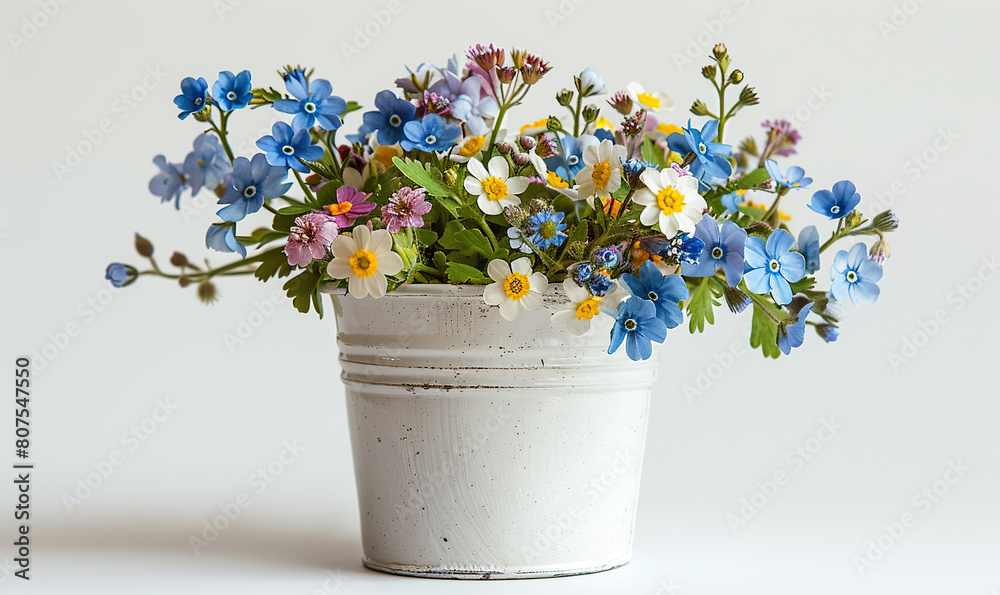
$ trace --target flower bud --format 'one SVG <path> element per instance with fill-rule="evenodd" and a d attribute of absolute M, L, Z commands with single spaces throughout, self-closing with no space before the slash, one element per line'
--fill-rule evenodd
<path fill-rule="evenodd" d="M 886 258 L 891 257 L 891 251 L 887 242 L 883 239 L 878 239 L 872 246 L 869 253 L 870 260 L 877 262 L 880 264 L 884 262 Z"/>
<path fill-rule="evenodd" d="M 206 103 L 205 107 L 201 110 L 193 113 L 195 120 L 201 122 L 206 122 L 210 121 L 211 117 L 211 111 L 212 107 L 210 103 Z"/>
<path fill-rule="evenodd" d="M 629 95 L 624 91 L 619 91 L 613 95 L 607 102 L 607 103 L 622 115 L 627 115 L 631 113 L 633 102 Z"/>
<path fill-rule="evenodd" d="M 860 225 L 863 219 L 863 215 L 855 209 L 845 218 L 845 225 L 848 230 L 855 228 Z"/>
<path fill-rule="evenodd" d="M 519 144 L 524 150 L 529 151 L 534 148 L 536 144 L 535 139 L 531 137 L 526 135 L 522 135 L 518 141 Z"/>
<path fill-rule="evenodd" d="M 547 120 L 546 127 L 548 131 L 557 131 L 562 129 L 562 125 L 560 121 L 557 117 L 550 115 Z"/>
<path fill-rule="evenodd" d="M 188 266 L 189 262 L 186 256 L 182 253 L 175 251 L 170 258 L 170 263 L 177 267 L 183 267 Z"/>
<path fill-rule="evenodd" d="M 564 88 L 556 94 L 556 98 L 558 103 L 563 106 L 569 106 L 573 99 L 574 95 L 573 91 Z"/>
<path fill-rule="evenodd" d="M 454 188 L 457 183 L 458 179 L 458 173 L 453 169 L 447 169 L 443 174 L 443 180 L 447 186 Z"/>
<path fill-rule="evenodd" d="M 716 67 L 713 63 L 704 67 L 701 72 L 704 78 L 711 80 L 715 78 L 717 71 Z"/>
<path fill-rule="evenodd" d="M 591 123 L 595 122 L 598 118 L 600 114 L 600 108 L 593 104 L 591 104 L 584 107 L 582 111 L 582 115 L 586 123 Z"/>
<path fill-rule="evenodd" d="M 135 249 L 142 257 L 151 257 L 155 251 L 150 241 L 136 233 L 135 236 Z"/>
<path fill-rule="evenodd" d="M 209 281 L 203 281 L 198 285 L 197 290 L 198 297 L 204 304 L 210 304 L 216 301 L 218 296 L 215 285 Z"/>
<path fill-rule="evenodd" d="M 756 105 L 759 103 L 759 99 L 753 87 L 747 86 L 740 92 L 739 102 L 744 106 Z"/>
<path fill-rule="evenodd" d="M 529 157 L 527 153 L 519 152 L 514 154 L 512 158 L 514 163 L 519 166 L 526 166 L 529 162 Z"/>
<path fill-rule="evenodd" d="M 179 285 L 183 288 L 188 286 L 192 282 L 191 278 L 185 275 L 182 275 L 178 280 Z"/>
<path fill-rule="evenodd" d="M 887 210 L 875 216 L 872 222 L 874 228 L 884 232 L 892 231 L 898 228 L 899 222 L 897 215 L 892 210 Z"/>
<path fill-rule="evenodd" d="M 713 55 L 717 61 L 722 59 L 722 58 L 727 56 L 727 49 L 724 43 L 719 43 L 714 46 L 713 50 Z"/>
<path fill-rule="evenodd" d="M 583 97 L 587 97 L 608 93 L 603 79 L 593 68 L 588 67 L 578 76 L 574 76 L 574 82 L 577 89 Z"/>
<path fill-rule="evenodd" d="M 732 72 L 729 77 L 729 82 L 732 84 L 739 84 L 744 78 L 743 72 L 738 69 Z"/>
<path fill-rule="evenodd" d="M 549 206 L 547 202 L 540 198 L 535 198 L 530 201 L 529 205 L 530 209 L 533 214 L 542 211 L 548 210 Z"/>
<path fill-rule="evenodd" d="M 839 329 L 837 326 L 830 324 L 816 324 L 816 331 L 827 343 L 836 341 L 839 337 Z"/>
<path fill-rule="evenodd" d="M 703 101 L 699 99 L 694 101 L 690 109 L 692 113 L 698 116 L 704 116 L 708 115 L 709 111 L 707 105 Z"/>
<path fill-rule="evenodd" d="M 496 147 L 498 151 L 501 155 L 506 155 L 510 153 L 512 149 L 511 145 L 503 141 L 501 141 L 496 143 Z"/>
<path fill-rule="evenodd" d="M 504 208 L 504 214 L 507 221 L 514 227 L 520 228 L 527 216 L 527 215 L 523 208 L 519 206 L 509 206 Z"/>
<path fill-rule="evenodd" d="M 213 190 L 214 194 L 221 199 L 225 194 L 227 188 L 225 182 L 220 182 Z"/>
<path fill-rule="evenodd" d="M 510 66 L 506 66 L 504 67 L 498 68 L 497 72 L 498 78 L 500 82 L 505 84 L 509 84 L 513 81 L 519 71 L 515 68 Z"/>

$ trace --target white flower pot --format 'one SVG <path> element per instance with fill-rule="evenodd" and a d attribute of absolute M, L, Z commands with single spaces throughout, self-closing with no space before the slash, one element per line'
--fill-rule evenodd
<path fill-rule="evenodd" d="M 550 324 L 551 312 L 562 306 L 561 287 L 549 288 L 544 309 L 526 313 L 516 322 L 503 321 L 497 308 L 484 305 L 480 286 L 409 285 L 377 300 L 334 295 L 343 383 L 345 387 L 360 509 L 365 565 L 375 570 L 412 576 L 481 579 L 550 577 L 603 571 L 625 564 L 630 558 L 650 393 L 657 372 L 658 352 L 647 362 L 632 362 L 621 350 L 613 356 L 606 354 L 612 319 L 602 314 L 588 334 L 580 338 Z"/>

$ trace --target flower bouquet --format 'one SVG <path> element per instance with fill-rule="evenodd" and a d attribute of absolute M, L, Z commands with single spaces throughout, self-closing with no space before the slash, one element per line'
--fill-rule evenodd
<path fill-rule="evenodd" d="M 599 73 L 587 67 L 554 97 L 565 112 L 515 127 L 507 113 L 550 75 L 550 63 L 529 52 L 477 45 L 440 67 L 422 64 L 376 95 L 371 110 L 333 94 L 332 84 L 301 67 L 282 69 L 283 90 L 252 85 L 250 72 L 222 72 L 211 86 L 202 78 L 184 78 L 175 105 L 204 128 L 182 163 L 155 157 L 160 172 L 149 183 L 153 195 L 186 209 L 185 193 L 214 193 L 221 207 L 206 234 L 207 247 L 240 257 L 220 266 L 199 266 L 177 251 L 169 259 L 176 272 L 161 270 L 150 241 L 136 234 L 136 247 L 150 267 L 110 264 L 106 278 L 123 287 L 146 275 L 175 279 L 210 303 L 220 276 L 289 277 L 282 287 L 298 311 L 324 313 L 323 293 L 335 293 L 340 353 L 357 474 L 366 566 L 392 573 L 469 578 L 556 576 L 610 569 L 629 560 L 639 471 L 658 344 L 687 317 L 690 332 L 703 332 L 723 302 L 733 314 L 752 309 L 750 344 L 771 358 L 803 345 L 808 325 L 826 342 L 836 341 L 847 301 L 862 307 L 876 301 L 888 247 L 885 235 L 899 224 L 889 210 L 866 220 L 856 209 L 862 197 L 847 179 L 811 193 L 808 206 L 828 228 L 825 240 L 815 224 L 792 234 L 781 201 L 804 200 L 812 181 L 799 166 L 777 163 L 795 155 L 800 135 L 786 120 L 765 120 L 763 139 L 746 138 L 734 148 L 723 139 L 729 121 L 759 100 L 720 43 L 701 72 L 714 89 L 718 107 L 696 99 L 690 110 L 701 122 L 669 118 L 673 100 L 634 82 L 611 94 Z M 231 118 L 248 107 L 284 113 L 251 156 L 235 156 L 229 138 Z M 875 241 L 845 246 L 823 267 L 822 256 L 840 240 L 865 236 Z M 356 134 L 338 133 L 351 118 L 358 125 Z M 599 493 L 575 487 L 599 484 Z"/>

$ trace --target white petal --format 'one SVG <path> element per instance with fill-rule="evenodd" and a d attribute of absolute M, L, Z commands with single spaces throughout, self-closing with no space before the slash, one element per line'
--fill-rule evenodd
<path fill-rule="evenodd" d="M 578 336 L 585 334 L 590 329 L 591 323 L 591 319 L 577 319 L 574 314 L 574 318 L 567 324 L 567 328 L 571 334 Z"/>
<path fill-rule="evenodd" d="M 403 267 L 403 262 L 400 256 L 396 253 L 391 251 L 378 255 L 378 264 L 377 271 L 386 275 L 394 275 L 400 272 Z"/>
<path fill-rule="evenodd" d="M 339 235 L 333 243 L 331 247 L 333 254 L 335 258 L 348 259 L 357 251 L 358 247 L 356 242 L 352 237 L 344 235 Z"/>
<path fill-rule="evenodd" d="M 379 258 L 381 258 L 382 254 L 389 252 L 392 250 L 393 241 L 390 233 L 386 230 L 382 229 L 383 230 L 377 230 L 371 233 L 371 237 L 368 249 L 372 252 Z"/>
<path fill-rule="evenodd" d="M 506 261 L 499 259 L 493 259 L 488 263 L 487 272 L 489 277 L 498 283 L 502 284 L 512 272 L 510 265 Z"/>
<path fill-rule="evenodd" d="M 511 321 L 516 320 L 521 316 L 523 308 L 518 301 L 508 299 L 500 304 L 500 315 L 506 320 Z"/>
<path fill-rule="evenodd" d="M 659 219 L 661 211 L 658 205 L 654 203 L 646 206 L 640 214 L 639 220 L 643 225 L 650 226 L 654 225 Z"/>
<path fill-rule="evenodd" d="M 663 189 L 663 184 L 661 181 L 661 173 L 651 168 L 645 168 L 640 175 L 640 179 L 645 186 L 646 186 L 651 193 L 655 194 Z"/>
<path fill-rule="evenodd" d="M 370 296 L 377 299 L 383 297 L 387 290 L 387 280 L 384 274 L 376 272 L 376 274 L 364 279 L 365 288 L 366 288 Z"/>
<path fill-rule="evenodd" d="M 577 317 L 575 313 L 575 306 L 557 311 L 552 315 L 551 322 L 553 324 L 563 324 L 567 325 L 572 322 L 577 320 Z"/>
<path fill-rule="evenodd" d="M 506 183 L 509 194 L 519 194 L 525 191 L 529 185 L 529 181 L 527 177 L 519 176 L 517 177 L 509 178 Z"/>
<path fill-rule="evenodd" d="M 483 194 L 478 197 L 477 204 L 484 213 L 488 215 L 498 215 L 503 212 L 503 208 L 498 201 L 492 201 Z"/>
<path fill-rule="evenodd" d="M 532 276 L 532 268 L 529 257 L 522 257 L 513 261 L 510 266 L 510 270 L 514 273 L 518 273 L 527 276 Z"/>
<path fill-rule="evenodd" d="M 363 249 L 370 250 L 371 238 L 372 233 L 366 225 L 357 225 L 352 230 L 352 235 L 359 249 Z"/>
<path fill-rule="evenodd" d="M 488 163 L 489 174 L 502 180 L 506 180 L 509 176 L 509 166 L 505 158 L 499 155 L 493 157 Z"/>
<path fill-rule="evenodd" d="M 494 283 L 487 286 L 484 291 L 484 302 L 489 305 L 499 305 L 508 299 L 505 293 L 501 283 Z"/>
<path fill-rule="evenodd" d="M 353 271 L 352 270 L 348 259 L 344 258 L 334 258 L 328 265 L 327 272 L 330 276 L 339 279 L 344 279 L 350 277 Z"/>
<path fill-rule="evenodd" d="M 586 183 L 593 183 L 592 179 L 594 168 L 593 163 L 585 167 L 578 172 L 574 179 L 575 183 L 582 185 Z"/>
<path fill-rule="evenodd" d="M 520 206 L 521 202 L 520 198 L 514 195 L 509 195 L 498 201 L 501 208 L 511 206 Z"/>
<path fill-rule="evenodd" d="M 563 283 L 563 288 L 566 295 L 575 311 L 575 305 L 589 297 L 589 291 L 579 285 L 570 278 L 566 278 Z"/>
<path fill-rule="evenodd" d="M 584 150 L 583 155 L 584 165 L 591 166 L 599 161 L 599 151 L 597 145 L 588 145 Z"/>
<path fill-rule="evenodd" d="M 468 162 L 467 167 L 469 171 L 476 179 L 481 180 L 489 177 L 489 174 L 481 162 L 477 159 L 470 159 Z"/>
<path fill-rule="evenodd" d="M 355 276 L 351 276 L 349 279 L 349 284 L 348 289 L 351 296 L 357 299 L 362 299 L 368 295 L 368 291 L 362 278 Z"/>
<path fill-rule="evenodd" d="M 633 196 L 633 202 L 640 205 L 652 205 L 656 203 L 656 197 L 653 192 L 646 188 L 641 188 Z"/>
<path fill-rule="evenodd" d="M 519 300 L 523 309 L 531 311 L 536 310 L 541 307 L 543 302 L 541 294 L 534 291 L 530 291 Z"/>
<path fill-rule="evenodd" d="M 465 178 L 463 185 L 466 191 L 473 195 L 478 195 L 483 194 L 484 190 L 482 184 L 479 180 L 472 176 L 469 176 Z"/>
<path fill-rule="evenodd" d="M 673 185 L 681 191 L 685 195 L 698 193 L 698 182 L 694 176 L 679 176 L 674 172 L 676 179 Z M 673 172 L 672 168 L 670 171 Z"/>
<path fill-rule="evenodd" d="M 548 286 L 548 280 L 544 272 L 537 272 L 529 276 L 530 291 L 537 291 L 539 294 L 544 293 Z"/>
<path fill-rule="evenodd" d="M 678 233 L 678 223 L 673 215 L 666 215 L 662 211 L 659 218 L 660 230 L 667 238 L 671 238 Z"/>

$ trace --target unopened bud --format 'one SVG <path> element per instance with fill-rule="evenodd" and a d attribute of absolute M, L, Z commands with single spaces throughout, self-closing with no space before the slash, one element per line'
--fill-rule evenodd
<path fill-rule="evenodd" d="M 195 120 L 201 122 L 206 122 L 210 121 L 211 117 L 211 104 L 206 104 L 206 106 L 201 110 L 197 112 L 193 113 Z"/>
<path fill-rule="evenodd" d="M 869 253 L 870 260 L 880 263 L 882 263 L 891 256 L 891 251 L 887 242 L 883 239 L 878 239 L 872 246 Z"/>
<path fill-rule="evenodd" d="M 214 194 L 221 199 L 225 195 L 226 191 L 226 185 L 220 182 L 213 190 Z"/>
<path fill-rule="evenodd" d="M 496 142 L 496 147 L 498 151 L 501 155 L 506 155 L 510 153 L 512 149 L 511 145 L 504 141 Z"/>
<path fill-rule="evenodd" d="M 564 88 L 556 94 L 556 98 L 558 103 L 563 106 L 569 106 L 573 100 L 574 94 L 572 90 L 566 89 Z"/>
<path fill-rule="evenodd" d="M 747 86 L 741 91 L 740 95 L 739 102 L 745 106 L 756 105 L 759 103 L 759 99 L 753 87 Z"/>
<path fill-rule="evenodd" d="M 540 198 L 535 198 L 530 201 L 529 206 L 530 209 L 533 214 L 542 211 L 549 209 L 549 204 L 544 200 Z"/>
<path fill-rule="evenodd" d="M 191 278 L 185 275 L 179 277 L 178 282 L 181 287 L 187 287 L 192 282 Z"/>
<path fill-rule="evenodd" d="M 729 77 L 729 82 L 732 84 L 738 84 L 743 81 L 744 76 L 741 70 L 736 69 L 732 72 Z"/>
<path fill-rule="evenodd" d="M 525 153 L 519 152 L 514 154 L 512 158 L 514 163 L 519 166 L 523 166 L 529 164 L 529 156 Z"/>
<path fill-rule="evenodd" d="M 151 257 L 155 251 L 150 241 L 137 233 L 135 235 L 135 249 L 142 257 Z"/>
<path fill-rule="evenodd" d="M 560 121 L 557 117 L 549 115 L 546 126 L 548 131 L 555 131 L 562 130 L 562 125 Z"/>
<path fill-rule="evenodd" d="M 704 67 L 701 72 L 704 78 L 711 80 L 715 78 L 717 71 L 716 67 L 713 63 Z"/>
<path fill-rule="evenodd" d="M 523 208 L 519 206 L 509 206 L 504 208 L 504 215 L 507 220 L 512 226 L 520 228 L 527 216 Z"/>
<path fill-rule="evenodd" d="M 204 281 L 198 285 L 197 290 L 198 297 L 203 303 L 210 304 L 217 300 L 217 293 L 215 285 L 209 281 Z"/>
<path fill-rule="evenodd" d="M 518 73 L 518 69 L 510 66 L 506 66 L 497 69 L 498 78 L 502 83 L 507 84 L 511 83 L 514 79 Z"/>
<path fill-rule="evenodd" d="M 522 135 L 518 141 L 519 144 L 524 150 L 529 151 L 535 147 L 536 143 L 534 138 L 526 135 Z"/>
<path fill-rule="evenodd" d="M 709 111 L 707 105 L 703 101 L 699 99 L 694 101 L 690 109 L 692 113 L 698 116 L 704 116 L 708 115 Z"/>
<path fill-rule="evenodd" d="M 182 253 L 175 251 L 170 258 L 170 263 L 177 267 L 183 267 L 188 266 L 189 262 L 186 256 Z"/>
<path fill-rule="evenodd" d="M 724 43 L 719 43 L 714 46 L 713 50 L 713 56 L 718 60 L 720 60 L 727 55 L 727 49 Z"/>
<path fill-rule="evenodd" d="M 598 118 L 600 114 L 600 108 L 595 105 L 591 104 L 584 107 L 582 111 L 582 115 L 586 123 L 591 123 L 595 122 Z"/>
<path fill-rule="evenodd" d="M 458 173 L 453 169 L 447 169 L 443 174 L 443 180 L 447 186 L 451 187 L 455 187 L 458 179 Z"/>
<path fill-rule="evenodd" d="M 846 216 L 845 223 L 848 230 L 855 228 L 860 225 L 863 219 L 863 215 L 855 209 L 849 214 Z"/>
<path fill-rule="evenodd" d="M 886 232 L 897 229 L 899 225 L 899 221 L 897 216 L 892 210 L 887 210 L 875 216 L 872 222 L 873 227 L 881 231 Z"/>

